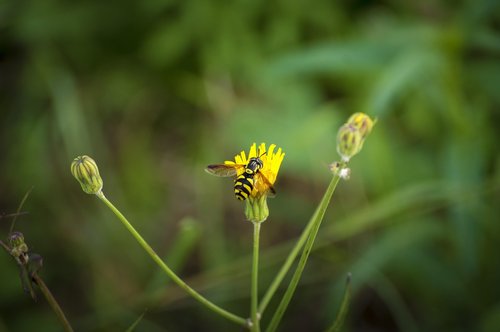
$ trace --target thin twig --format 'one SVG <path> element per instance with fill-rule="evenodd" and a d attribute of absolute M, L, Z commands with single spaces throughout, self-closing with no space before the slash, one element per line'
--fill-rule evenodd
<path fill-rule="evenodd" d="M 66 317 L 60 306 L 40 276 L 35 272 L 32 276 L 33 281 L 37 284 L 51 307 L 60 321 L 63 327 L 66 332 L 73 332 L 73 329 Z"/>
<path fill-rule="evenodd" d="M 16 213 L 4 214 L 0 214 L 0 220 L 4 218 L 8 218 L 15 217 L 28 214 L 30 212 L 24 211 L 22 212 Z"/>
<path fill-rule="evenodd" d="M 9 255 L 11 255 L 11 251 L 9 247 L 2 241 L 0 239 L 0 245 L 6 250 Z"/>
<path fill-rule="evenodd" d="M 26 193 L 23 198 L 19 205 L 13 220 L 10 228 L 9 233 L 12 233 L 18 216 L 20 215 L 20 212 L 23 206 L 30 194 L 34 187 L 33 185 Z"/>

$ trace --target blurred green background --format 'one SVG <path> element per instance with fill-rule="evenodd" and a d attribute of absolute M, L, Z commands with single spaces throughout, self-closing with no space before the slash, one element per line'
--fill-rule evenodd
<path fill-rule="evenodd" d="M 123 331 L 147 310 L 136 331 L 239 331 L 238 327 L 211 313 L 170 283 L 102 203 L 83 192 L 68 170 L 74 156 L 90 154 L 99 164 L 106 194 L 182 277 L 211 300 L 242 316 L 249 315 L 249 298 L 252 228 L 243 216 L 243 205 L 233 197 L 231 180 L 212 177 L 203 172 L 205 165 L 228 160 L 254 142 L 276 143 L 287 153 L 276 185 L 277 197 L 269 202 L 271 214 L 263 226 L 260 287 L 263 293 L 322 196 L 330 177 L 327 165 L 338 158 L 335 151 L 336 129 L 354 112 L 361 111 L 379 119 L 362 152 L 351 161 L 352 177 L 337 188 L 298 290 L 283 320 L 281 331 L 322 331 L 333 321 L 339 304 L 347 271 L 353 273 L 353 298 L 344 331 L 500 331 L 499 197 L 500 14 L 499 1 L 360 1 L 204 1 L 200 0 L 1 1 L 0 5 L 0 214 L 14 213 L 24 194 L 35 186 L 15 227 L 24 233 L 31 250 L 44 256 L 42 275 L 77 331 Z M 15 262 L 3 250 L 0 256 L 0 331 L 58 331 L 60 326 L 43 298 L 35 304 L 21 289 Z M 265 327 L 284 289 L 280 290 L 262 319 Z M 11 219 L 1 218 L 0 237 L 6 239 Z"/>

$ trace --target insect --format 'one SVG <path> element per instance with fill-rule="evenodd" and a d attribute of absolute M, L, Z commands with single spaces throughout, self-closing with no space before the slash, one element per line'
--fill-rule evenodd
<path fill-rule="evenodd" d="M 244 170 L 234 181 L 234 193 L 237 199 L 242 201 L 248 198 L 257 182 L 261 181 L 266 184 L 269 189 L 268 190 L 271 194 L 271 196 L 275 195 L 275 190 L 270 182 L 260 170 L 263 168 L 264 164 L 261 158 L 263 154 L 258 157 L 250 158 L 247 164 L 218 164 L 208 165 L 205 170 L 210 174 L 222 177 L 236 176 L 243 168 Z"/>

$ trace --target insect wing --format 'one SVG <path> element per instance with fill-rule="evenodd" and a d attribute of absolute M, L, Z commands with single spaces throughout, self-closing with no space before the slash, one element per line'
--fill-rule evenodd
<path fill-rule="evenodd" d="M 269 197 L 274 197 L 276 194 L 276 192 L 273 186 L 267 178 L 267 177 L 260 172 L 255 176 L 258 176 L 259 180 L 266 184 L 268 187 L 268 191 L 267 193 Z"/>
<path fill-rule="evenodd" d="M 245 168 L 245 165 L 237 164 L 231 164 L 233 165 L 225 164 L 215 164 L 211 165 L 208 165 L 205 169 L 206 172 L 213 175 L 223 177 L 228 177 L 237 175 L 238 171 L 241 167 Z"/>

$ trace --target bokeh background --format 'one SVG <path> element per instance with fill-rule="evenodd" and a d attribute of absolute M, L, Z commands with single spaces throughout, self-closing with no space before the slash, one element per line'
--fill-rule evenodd
<path fill-rule="evenodd" d="M 201 0 L 5 1 L 0 6 L 0 214 L 14 213 L 24 194 L 33 188 L 15 228 L 24 233 L 31 250 L 44 256 L 43 276 L 77 331 L 123 331 L 146 311 L 136 331 L 239 331 L 238 327 L 208 311 L 166 279 L 109 210 L 93 196 L 84 194 L 68 170 L 75 156 L 88 153 L 99 163 L 106 194 L 181 276 L 211 300 L 243 316 L 248 316 L 252 226 L 244 220 L 242 204 L 233 198 L 231 180 L 212 177 L 203 172 L 205 165 L 228 160 L 254 142 L 277 143 L 287 153 L 276 185 L 277 197 L 270 201 L 271 216 L 263 225 L 260 287 L 263 293 L 320 200 L 330 178 L 328 164 L 338 158 L 335 149 L 336 129 L 354 112 L 361 111 L 379 119 L 361 154 L 352 159 L 352 177 L 338 186 L 298 290 L 283 320 L 281 331 L 322 331 L 335 319 L 347 272 L 353 272 L 352 301 L 344 331 L 500 331 L 499 198 L 500 14 L 499 1 L 392 1 L 205 1 Z M 17 267 L 3 250 L 0 254 L 0 331 L 58 331 L 60 326 L 43 298 L 35 304 L 21 289 Z M 265 327 L 284 290 L 280 290 L 262 319 Z M 6 239 L 11 219 L 0 218 L 0 238 Z"/>

